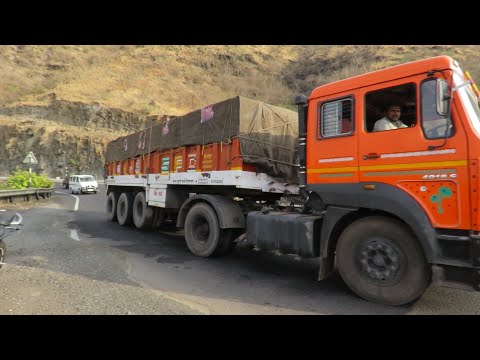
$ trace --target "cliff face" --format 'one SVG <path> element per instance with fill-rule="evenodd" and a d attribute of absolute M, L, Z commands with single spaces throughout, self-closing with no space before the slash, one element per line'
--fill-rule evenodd
<path fill-rule="evenodd" d="M 50 177 L 63 177 L 67 173 L 87 173 L 102 177 L 105 149 L 107 143 L 114 139 L 150 126 L 160 120 L 162 116 L 144 116 L 133 113 L 93 104 L 52 100 L 50 105 L 41 106 L 37 105 L 25 105 L 0 108 L 0 176 L 6 176 L 18 169 L 28 168 L 22 161 L 29 152 L 33 152 L 39 163 L 33 167 L 34 171 L 45 174 Z"/>
<path fill-rule="evenodd" d="M 0 116 L 15 117 L 25 117 L 33 119 L 45 119 L 53 121 L 61 125 L 71 125 L 75 126 L 79 129 L 86 129 L 95 128 L 110 129 L 116 131 L 125 131 L 129 132 L 134 131 L 145 124 L 147 117 L 130 112 L 105 107 L 95 103 L 89 104 L 78 102 L 72 102 L 55 99 L 55 95 L 51 95 L 52 99 L 49 105 L 21 105 L 13 107 L 6 107 L 0 108 Z"/>

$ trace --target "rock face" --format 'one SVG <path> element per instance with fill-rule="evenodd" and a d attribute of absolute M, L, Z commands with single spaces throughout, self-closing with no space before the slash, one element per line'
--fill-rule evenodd
<path fill-rule="evenodd" d="M 146 123 L 146 117 L 130 112 L 104 107 L 98 104 L 86 104 L 78 102 L 72 102 L 57 100 L 53 100 L 51 104 L 46 106 L 34 105 L 23 105 L 15 107 L 10 107 L 0 108 L 0 115 L 11 117 L 26 117 L 36 119 L 46 119 L 62 124 L 75 126 L 81 129 L 90 128 L 96 128 L 109 129 L 115 131 L 124 131 L 128 132 L 135 131 Z"/>
<path fill-rule="evenodd" d="M 163 116 L 144 116 L 116 109 L 108 108 L 95 104 L 61 101 L 54 99 L 47 105 L 22 105 L 14 107 L 0 108 L 0 176 L 6 176 L 18 169 L 27 169 L 28 165 L 21 163 L 29 151 L 33 152 L 39 163 L 32 167 L 33 171 L 52 177 L 63 177 L 67 174 L 78 173 L 87 173 L 99 177 L 103 177 L 103 168 L 105 149 L 108 142 L 117 138 L 153 125 L 158 121 L 162 121 Z"/>

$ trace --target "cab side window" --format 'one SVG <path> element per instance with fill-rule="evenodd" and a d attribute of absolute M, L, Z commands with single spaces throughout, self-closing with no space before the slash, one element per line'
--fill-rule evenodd
<path fill-rule="evenodd" d="M 416 86 L 413 82 L 400 85 L 372 91 L 366 94 L 365 99 L 365 130 L 368 132 L 375 132 L 389 130 L 395 130 L 415 126 L 417 121 L 416 116 L 417 111 Z"/>
<path fill-rule="evenodd" d="M 430 79 L 421 83 L 421 106 L 422 128 L 426 139 L 437 139 L 445 137 L 445 132 L 448 125 L 449 131 L 448 137 L 452 135 L 454 130 L 451 122 L 447 121 L 446 116 L 438 114 L 437 109 L 436 98 L 437 84 L 436 79 Z"/>
<path fill-rule="evenodd" d="M 344 98 L 342 99 L 336 100 L 320 104 L 319 109 L 318 129 L 317 138 L 327 138 L 340 136 L 351 135 L 354 129 L 353 114 L 353 98 Z"/>

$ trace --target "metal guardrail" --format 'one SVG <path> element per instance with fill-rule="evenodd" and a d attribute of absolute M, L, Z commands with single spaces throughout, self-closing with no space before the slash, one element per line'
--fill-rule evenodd
<path fill-rule="evenodd" d="M 38 199 L 37 200 L 49 198 L 54 190 L 53 188 L 31 188 L 33 189 L 10 190 L 0 190 L 0 200 L 6 201 L 12 203 L 14 198 L 23 198 L 24 201 L 29 201 L 34 198 Z"/>

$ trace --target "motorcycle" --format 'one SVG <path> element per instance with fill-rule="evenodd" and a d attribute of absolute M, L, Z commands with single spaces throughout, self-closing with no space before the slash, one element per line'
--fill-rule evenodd
<path fill-rule="evenodd" d="M 0 210 L 0 269 L 4 264 L 4 260 L 6 252 L 6 245 L 3 240 L 13 232 L 19 230 L 18 226 L 22 224 L 23 219 L 21 215 L 17 213 L 8 212 L 4 210 Z"/>

